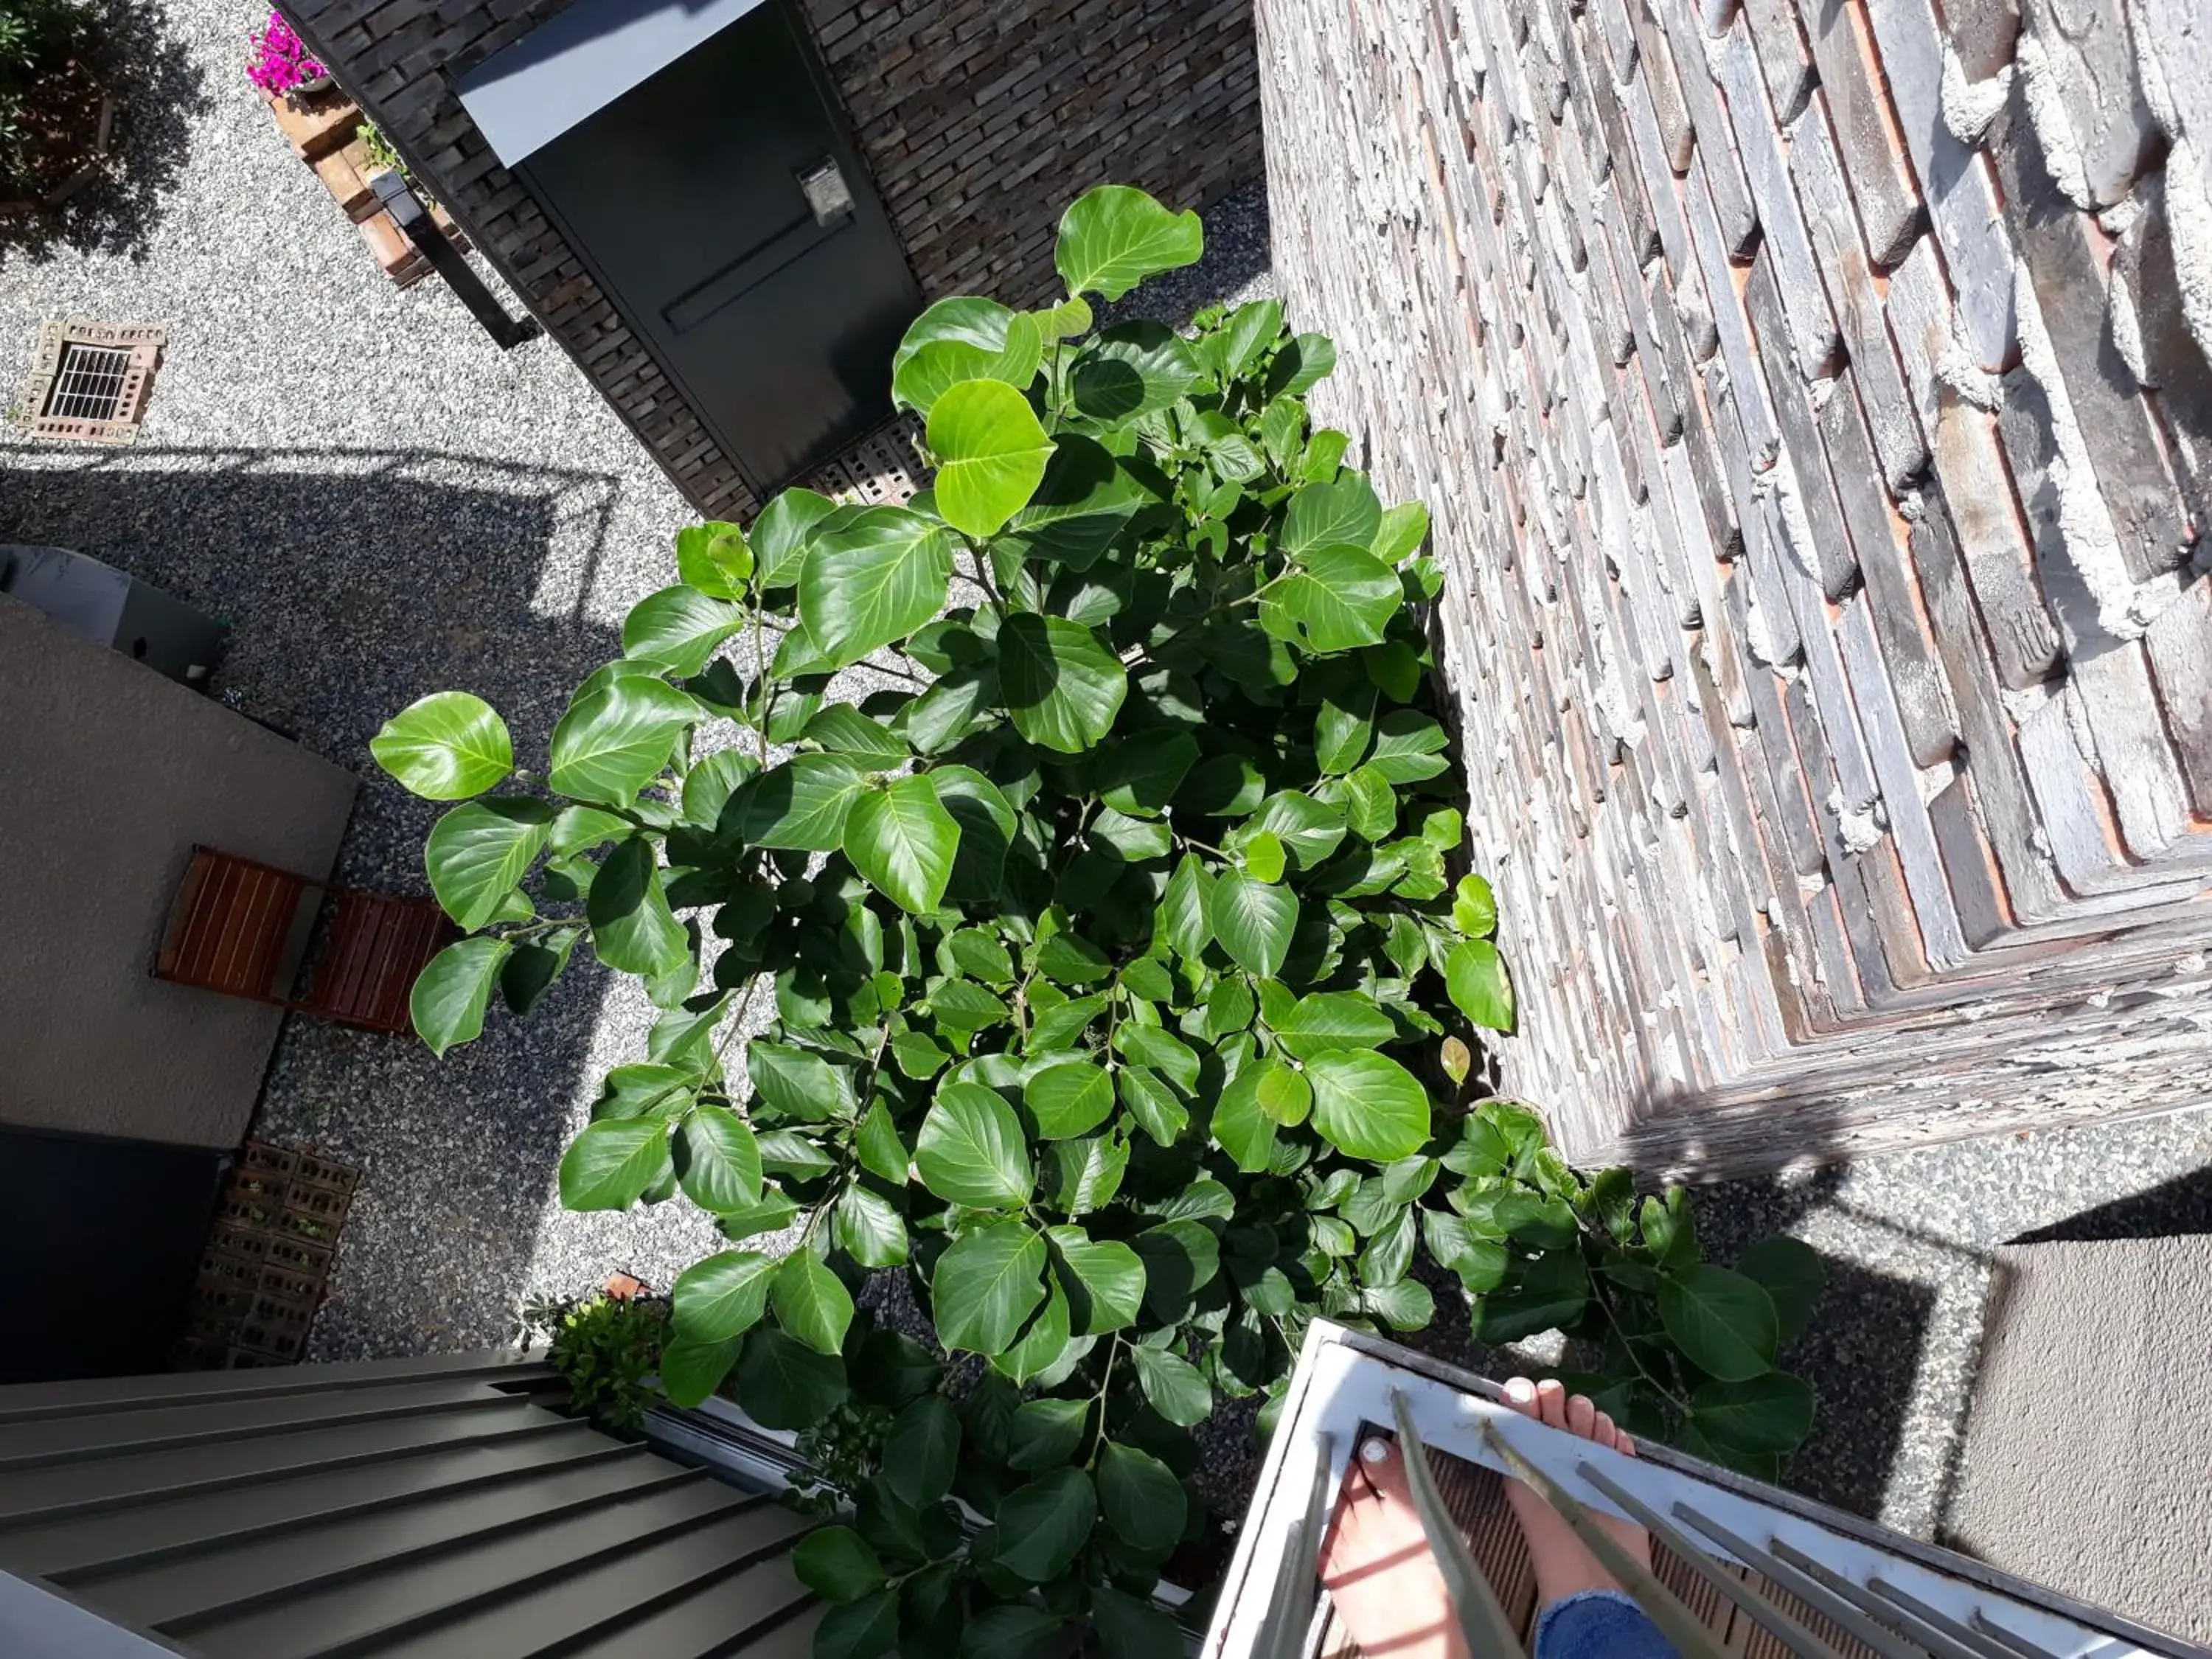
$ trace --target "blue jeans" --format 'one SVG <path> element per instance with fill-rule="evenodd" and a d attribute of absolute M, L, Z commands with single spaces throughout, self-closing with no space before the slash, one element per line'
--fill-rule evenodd
<path fill-rule="evenodd" d="M 1566 1596 L 1546 1607 L 1537 1621 L 1533 1645 L 1534 1659 L 1676 1659 L 1674 1650 L 1649 1617 L 1625 1595 L 1611 1589 L 1590 1589 Z"/>

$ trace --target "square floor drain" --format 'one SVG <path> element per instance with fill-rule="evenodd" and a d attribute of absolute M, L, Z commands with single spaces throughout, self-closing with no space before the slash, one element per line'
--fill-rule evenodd
<path fill-rule="evenodd" d="M 43 323 L 31 374 L 18 400 L 17 415 L 33 434 L 84 442 L 121 444 L 135 441 L 167 333 L 160 326 L 73 319 Z"/>

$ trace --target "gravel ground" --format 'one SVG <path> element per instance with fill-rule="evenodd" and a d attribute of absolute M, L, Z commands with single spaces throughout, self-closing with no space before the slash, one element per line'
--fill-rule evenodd
<path fill-rule="evenodd" d="M 290 156 L 237 68 L 257 8 L 225 0 L 140 1 L 129 13 L 145 96 L 134 105 L 125 189 L 86 204 L 76 245 L 0 248 L 0 387 L 21 380 L 41 318 L 76 314 L 165 323 L 171 341 L 139 447 L 111 453 L 0 441 L 0 539 L 50 541 L 91 551 L 236 624 L 222 691 L 367 781 L 340 863 L 344 879 L 420 890 L 419 848 L 435 811 L 381 781 L 365 745 L 385 716 L 428 690 L 466 685 L 497 703 L 526 748 L 541 742 L 576 678 L 613 653 L 626 608 L 668 579 L 667 537 L 690 516 L 672 488 L 559 350 L 544 341 L 501 355 L 435 282 L 395 293 L 307 169 Z M 522 1296 L 586 1290 L 616 1267 L 661 1284 L 714 1240 L 681 1206 L 623 1218 L 568 1215 L 552 1195 L 553 1167 L 603 1067 L 637 1054 L 651 1012 L 635 987 L 577 969 L 531 1023 L 504 1022 L 441 1064 L 416 1043 L 289 1021 L 270 1073 L 258 1131 L 361 1164 L 367 1174 L 313 1346 L 319 1358 L 401 1353 L 496 1342 Z M 2212 1115 L 2203 1114 L 1934 1148 L 1773 1182 L 1721 1185 L 1700 1195 L 1706 1234 L 1723 1257 L 1770 1229 L 1794 1231 L 1829 1257 L 1834 1289 L 1795 1362 L 1822 1390 L 1821 1425 L 1788 1477 L 1802 1489 L 1925 1535 L 1941 1521 L 1996 1244 L 2117 1200 L 2154 1194 L 2112 1226 L 2153 1231 L 2211 1230 Z M 1208 214 L 1209 258 L 1191 274 L 1159 282 L 1113 313 L 1178 318 L 1210 298 L 1270 293 L 1265 191 L 1254 187 Z M 1212 1484 L 1229 1498 L 1246 1472 L 1241 1435 L 1220 1436 Z"/>

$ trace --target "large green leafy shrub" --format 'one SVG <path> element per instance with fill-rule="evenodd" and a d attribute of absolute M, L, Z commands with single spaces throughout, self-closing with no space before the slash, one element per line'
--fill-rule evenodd
<path fill-rule="evenodd" d="M 1069 209 L 1057 251 L 1069 298 L 1042 312 L 963 297 L 931 307 L 896 354 L 894 395 L 925 416 L 935 486 L 905 506 L 853 507 L 789 489 L 746 528 L 708 523 L 678 537 L 676 584 L 629 613 L 622 658 L 588 676 L 552 732 L 545 775 L 517 774 L 507 727 L 475 696 L 441 692 L 392 720 L 374 751 L 408 788 L 457 805 L 429 837 L 431 884 L 470 936 L 434 961 L 415 989 L 415 1023 L 437 1050 L 477 1036 L 493 995 L 526 1013 L 582 943 L 663 1009 L 641 1058 L 614 1069 L 559 1174 L 570 1207 L 607 1210 L 682 1196 L 713 1212 L 731 1244 L 677 1280 L 661 1380 L 678 1402 L 726 1387 L 763 1424 L 807 1431 L 856 1511 L 800 1549 L 802 1575 L 834 1601 L 823 1652 L 1012 1652 L 1079 1618 L 1115 1654 L 1168 1650 L 1146 1595 L 1170 1552 L 1204 1534 L 1192 1433 L 1224 1397 L 1276 1399 L 1312 1318 L 1414 1331 L 1436 1315 L 1420 1253 L 1476 1298 L 1478 1334 L 1496 1341 L 1556 1327 L 1590 1338 L 1606 1403 L 1645 1432 L 1679 1432 L 1756 1468 L 1804 1432 L 1810 1394 L 1771 1365 L 1809 1289 L 1807 1261 L 1785 1243 L 1740 1273 L 1703 1264 L 1681 1194 L 1641 1202 L 1621 1171 L 1584 1182 L 1522 1107 L 1462 1099 L 1471 1042 L 1515 1018 L 1488 884 L 1462 874 L 1461 781 L 1436 702 L 1424 610 L 1441 586 L 1419 504 L 1386 505 L 1302 400 L 1334 361 L 1328 339 L 1288 332 L 1273 300 L 1202 314 L 1190 337 L 1143 321 L 1093 331 L 1089 302 L 1199 257 L 1199 220 L 1111 186 Z M 903 1268 L 957 1369 L 854 1310 L 868 1273 Z M 834 673 L 866 659 L 889 685 L 854 704 L 826 701 Z M 775 1006 L 735 1077 L 731 1051 L 762 995 Z M 953 1497 L 989 1524 L 965 1540 Z"/>
<path fill-rule="evenodd" d="M 34 88 L 83 42 L 92 14 L 76 0 L 0 0 L 0 196 L 27 185 L 39 155 L 38 135 L 32 128 L 30 106 Z"/>

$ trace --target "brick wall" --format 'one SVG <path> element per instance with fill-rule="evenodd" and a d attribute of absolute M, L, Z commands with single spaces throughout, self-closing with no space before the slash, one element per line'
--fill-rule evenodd
<path fill-rule="evenodd" d="M 802 0 L 873 176 L 927 298 L 979 290 L 1018 304 L 1039 301 L 1052 289 L 1052 232 L 1064 203 L 1095 182 L 1137 183 L 1178 205 L 1204 206 L 1258 175 L 1260 152 L 1249 0 L 1195 5 L 1148 0 Z M 285 13 L 554 337 L 573 356 L 680 489 L 704 514 L 742 518 L 755 506 L 730 465 L 520 184 L 500 166 L 452 90 L 466 72 L 561 9 L 567 0 L 287 0 Z"/>
<path fill-rule="evenodd" d="M 1427 498 L 1454 577 L 1440 620 L 1465 722 L 1477 860 L 1496 873 L 1524 1012 L 1505 1066 L 1578 1152 L 1719 1171 L 2212 1097 L 2212 55 L 2188 0 L 1996 1 L 1787 0 L 1370 0 L 1354 9 L 1258 0 L 1276 269 L 1301 325 L 1335 333 L 1344 365 L 1319 402 L 1398 494 Z"/>

